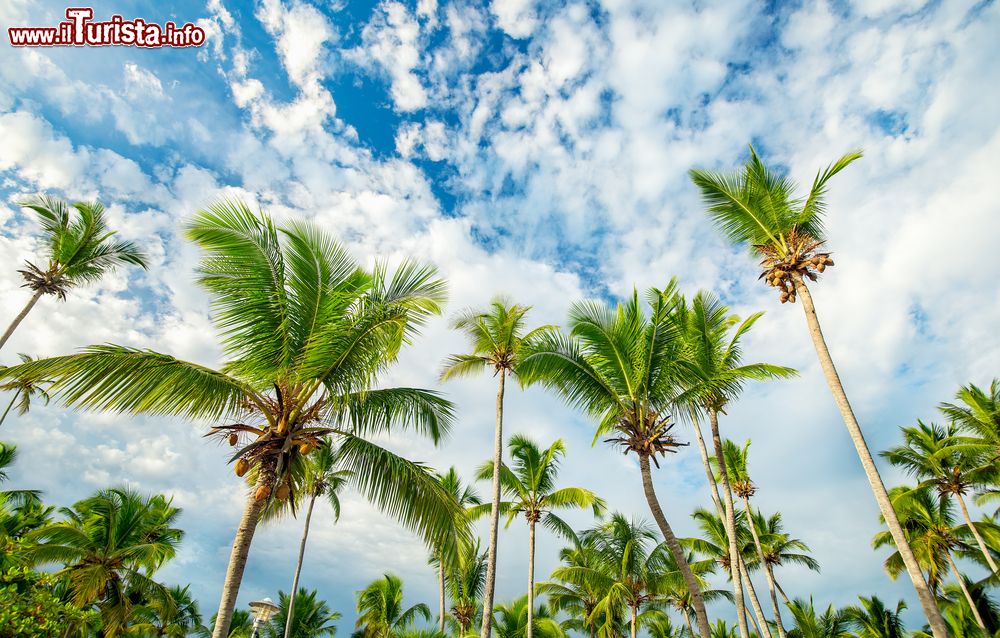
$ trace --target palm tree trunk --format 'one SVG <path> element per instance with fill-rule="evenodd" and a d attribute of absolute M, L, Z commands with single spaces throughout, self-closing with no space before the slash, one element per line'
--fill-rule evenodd
<path fill-rule="evenodd" d="M 8 404 L 2 416 L 0 416 L 0 424 L 1 426 L 16 401 L 18 396 L 18 391 L 15 391 L 13 396 L 11 400 Z"/>
<path fill-rule="evenodd" d="M 35 305 L 43 293 L 40 289 L 34 293 L 20 313 L 15 317 L 0 339 L 0 350 L 2 348 L 19 325 Z"/>
<path fill-rule="evenodd" d="M 971 518 L 966 504 L 964 498 L 961 493 L 956 493 L 955 496 L 959 504 L 967 525 L 975 538 L 979 547 L 991 570 L 995 574 L 1000 573 L 1000 570 L 988 549 L 974 522 Z M 3 418 L 0 418 L 0 423 L 2 423 Z"/>
<path fill-rule="evenodd" d="M 223 587 L 219 608 L 211 638 L 228 638 L 232 617 L 255 530 L 266 501 L 258 501 L 255 497 L 256 489 L 251 489 L 246 505 L 236 533 Z M 257 485 L 265 484 L 264 477 L 271 473 L 262 471 Z"/>
<path fill-rule="evenodd" d="M 754 586 L 749 574 L 745 561 L 740 557 L 740 574 L 747 592 L 750 600 L 758 636 L 762 638 L 771 638 L 772 635 Z"/>
<path fill-rule="evenodd" d="M 439 598 L 440 602 L 439 611 L 439 629 L 442 635 L 445 631 L 446 601 L 446 582 L 443 552 L 440 552 L 438 557 L 439 563 Z"/>
<path fill-rule="evenodd" d="M 659 504 L 652 482 L 649 457 L 645 455 L 640 455 L 639 460 L 644 492 L 650 510 L 680 571 L 686 586 L 691 595 L 692 603 L 695 613 L 700 635 L 704 638 L 710 638 L 711 632 L 703 597 L 700 587 L 692 571 L 681 546 L 673 532 Z"/>
<path fill-rule="evenodd" d="M 291 636 L 292 625 L 293 621 L 295 601 L 297 594 L 300 575 L 303 563 L 304 553 L 309 532 L 310 524 L 316 498 L 316 494 L 312 493 L 306 513 L 296 568 L 294 574 L 292 586 L 289 596 L 289 600 L 286 621 L 283 636 Z"/>
<path fill-rule="evenodd" d="M 958 569 L 950 553 L 946 551 L 945 556 L 958 583 L 961 588 L 968 603 L 975 619 L 979 627 L 986 633 L 987 629 L 976 604 L 966 584 L 965 579 Z"/>
<path fill-rule="evenodd" d="M 934 638 L 947 638 L 949 634 L 943 618 L 902 529 L 888 494 L 849 402 L 824 338 L 809 289 L 799 273 L 791 273 L 797 294 L 801 297 L 804 312 L 811 337 L 826 379 L 856 449 L 880 510 L 915 589 L 919 600 L 932 631 Z"/>
<path fill-rule="evenodd" d="M 481 638 L 490 638 L 492 627 L 492 618 L 495 587 L 500 495 L 501 491 L 500 478 L 500 471 L 502 459 L 503 441 L 502 427 L 503 421 L 503 409 L 506 371 L 502 368 L 499 372 L 499 381 L 496 399 L 496 420 L 494 442 L 492 489 L 492 500 L 490 522 L 487 572 L 483 600 L 483 613 L 481 633 Z"/>
<path fill-rule="evenodd" d="M 707 481 L 710 488 L 710 493 L 716 508 L 718 516 L 722 519 L 725 515 L 724 510 L 715 477 L 711 469 L 706 445 L 699 425 L 696 421 L 692 424 L 695 432 L 695 435 L 703 465 L 706 472 Z"/>
<path fill-rule="evenodd" d="M 782 588 L 774 575 L 773 568 L 768 564 L 767 568 L 771 578 L 774 582 L 777 590 L 786 606 L 790 606 L 792 602 Z"/>
<path fill-rule="evenodd" d="M 528 599 L 526 638 L 533 638 L 534 600 L 534 573 L 535 551 L 535 520 L 529 520 L 529 546 L 528 550 L 529 554 L 528 571 L 528 591 L 527 595 Z"/>
<path fill-rule="evenodd" d="M 694 631 L 689 611 L 688 613 L 685 609 L 684 616 L 690 636 L 695 636 L 695 631 Z"/>
<path fill-rule="evenodd" d="M 780 638 L 785 638 L 786 634 L 781 617 L 780 608 L 778 602 L 773 575 L 767 563 L 761 542 L 757 532 L 752 511 L 748 497 L 743 497 L 745 511 L 749 528 L 751 532 L 761 566 L 767 581 L 773 608 L 777 630 Z"/>
<path fill-rule="evenodd" d="M 637 608 L 633 605 L 631 608 L 631 621 L 630 628 L 631 638 L 637 638 Z"/>
<path fill-rule="evenodd" d="M 740 554 L 736 534 L 735 514 L 732 494 L 728 478 L 728 472 L 723 454 L 722 444 L 718 422 L 718 414 L 716 410 L 709 408 L 708 413 L 714 451 L 721 483 L 721 490 L 723 498 L 725 527 L 728 540 L 730 576 L 733 588 L 737 618 L 741 638 L 749 638 L 744 595 L 742 581 L 739 575 L 740 567 Z"/>

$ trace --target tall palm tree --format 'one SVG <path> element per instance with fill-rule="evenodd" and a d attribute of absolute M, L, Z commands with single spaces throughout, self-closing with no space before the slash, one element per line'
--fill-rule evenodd
<path fill-rule="evenodd" d="M 287 597 L 287 605 L 281 612 L 285 622 L 283 636 L 292 637 L 293 624 L 297 623 L 295 613 L 297 594 L 308 590 L 298 587 L 313 512 L 316 501 L 323 497 L 333 509 L 335 520 L 339 520 L 341 509 L 339 493 L 346 485 L 350 476 L 350 472 L 340 468 L 340 451 L 329 438 L 325 438 L 316 449 L 305 458 L 300 493 L 308 499 L 308 503 L 291 590 Z M 273 500 L 270 504 L 277 505 L 291 504 L 290 500 Z M 316 613 L 315 605 L 309 612 Z"/>
<path fill-rule="evenodd" d="M 968 554 L 974 551 L 964 538 L 968 533 L 967 527 L 955 525 L 951 501 L 929 486 L 916 487 L 898 486 L 890 492 L 908 541 L 913 548 L 916 558 L 927 573 L 927 580 L 934 592 L 941 586 L 944 574 L 950 570 L 961 587 L 979 627 L 985 631 L 986 627 L 977 609 L 964 577 L 954 559 L 953 553 Z M 904 568 L 898 549 L 886 559 L 884 564 L 886 572 L 894 579 Z M 894 545 L 894 538 L 884 531 L 875 535 L 871 544 L 876 548 Z"/>
<path fill-rule="evenodd" d="M 956 403 L 941 403 L 938 409 L 950 420 L 956 424 L 964 431 L 978 439 L 980 451 L 988 454 L 990 459 L 995 462 L 1000 455 L 1000 379 L 994 379 L 986 391 L 972 384 L 962 387 L 956 394 Z"/>
<path fill-rule="evenodd" d="M 519 378 L 524 346 L 552 330 L 549 325 L 526 331 L 525 318 L 531 307 L 515 304 L 501 295 L 493 299 L 486 310 L 468 309 L 460 313 L 452 322 L 452 328 L 465 333 L 472 351 L 466 354 L 455 354 L 448 357 L 441 375 L 442 380 L 475 375 L 491 369 L 498 380 L 495 413 L 496 419 L 494 435 L 493 464 L 487 574 L 485 588 L 481 638 L 490 638 L 493 616 L 493 602 L 495 589 L 497 545 L 501 494 L 500 470 L 502 459 L 503 421 L 506 376 Z"/>
<path fill-rule="evenodd" d="M 566 614 L 569 619 L 562 622 L 563 629 L 579 631 L 585 633 L 591 638 L 597 638 L 599 626 L 593 612 L 597 606 L 607 595 L 607 584 L 611 579 L 611 570 L 601 571 L 606 565 L 591 539 L 587 542 L 579 542 L 560 551 L 561 565 L 552 573 L 551 580 L 539 583 L 534 587 L 537 594 L 545 595 L 550 606 L 554 611 Z M 598 578 L 588 577 L 592 571 L 598 574 Z M 602 623 L 606 626 L 613 624 L 614 623 Z M 569 569 L 559 572 L 564 567 Z"/>
<path fill-rule="evenodd" d="M 128 634 L 145 637 L 184 638 L 201 627 L 202 619 L 198 604 L 189 591 L 189 586 L 174 586 L 166 590 L 167 597 L 155 596 L 134 609 L 138 621 L 130 625 Z"/>
<path fill-rule="evenodd" d="M 732 490 L 743 502 L 745 518 L 747 522 L 746 527 L 750 532 L 760 565 L 768 585 L 775 621 L 775 625 L 780 638 L 785 638 L 786 632 L 782 621 L 780 608 L 777 597 L 775 580 L 772 567 L 766 558 L 764 550 L 756 524 L 756 518 L 750 504 L 750 499 L 756 492 L 756 486 L 749 475 L 748 464 L 748 452 L 750 444 L 749 438 L 742 448 L 732 441 L 727 439 L 723 444 L 723 456 L 728 473 Z"/>
<path fill-rule="evenodd" d="M 527 596 L 522 596 L 508 605 L 496 605 L 494 623 L 498 638 L 525 638 L 532 629 L 541 638 L 565 638 L 565 633 L 561 626 L 550 613 L 549 609 L 543 604 L 529 613 Z M 529 622 L 529 617 L 534 619 Z"/>
<path fill-rule="evenodd" d="M 659 456 L 675 451 L 680 444 L 671 432 L 670 410 L 681 394 L 684 369 L 679 363 L 683 352 L 683 342 L 673 314 L 679 300 L 676 283 L 672 280 L 665 290 L 651 289 L 647 292 L 648 314 L 644 311 L 636 290 L 629 299 L 613 308 L 600 301 L 577 302 L 570 308 L 570 334 L 548 333 L 537 342 L 521 364 L 521 378 L 528 383 L 540 383 L 558 392 L 571 404 L 587 412 L 599 422 L 595 438 L 606 437 L 605 441 L 636 455 L 638 459 L 644 494 L 652 514 L 692 596 L 700 637 L 709 638 L 710 628 L 700 586 L 662 509 L 653 486 L 650 462 L 659 467 Z"/>
<path fill-rule="evenodd" d="M 743 598 L 739 547 L 737 538 L 732 490 L 723 456 L 723 448 L 718 417 L 732 401 L 738 398 L 748 381 L 774 379 L 792 376 L 797 372 L 790 368 L 763 363 L 742 364 L 743 349 L 741 341 L 764 313 L 754 313 L 744 321 L 735 315 L 713 294 L 702 290 L 693 299 L 689 310 L 682 313 L 684 319 L 685 361 L 693 372 L 688 401 L 694 417 L 707 416 L 721 485 L 730 560 L 729 565 L 734 592 L 740 638 L 748 638 L 749 634 Z"/>
<path fill-rule="evenodd" d="M 455 533 L 437 542 L 432 548 L 431 564 L 437 564 L 439 581 L 439 632 L 445 633 L 447 576 L 449 557 L 457 559 L 470 557 L 468 551 L 471 547 L 474 554 L 478 554 L 478 539 L 474 547 L 468 540 L 470 520 L 467 509 L 479 505 L 481 501 L 477 493 L 469 486 L 464 484 L 458 474 L 456 468 L 452 467 L 438 478 L 444 491 L 450 496 L 461 510 L 454 523 Z M 455 547 L 460 548 L 456 553 Z"/>
<path fill-rule="evenodd" d="M 820 571 L 819 563 L 808 554 L 810 550 L 809 546 L 801 540 L 790 536 L 784 529 L 781 513 L 777 512 L 769 516 L 765 516 L 761 511 L 755 510 L 752 517 L 754 527 L 760 539 L 764 554 L 765 564 L 770 571 L 776 588 L 787 606 L 792 602 L 784 592 L 774 572 L 775 568 L 782 565 L 791 564 L 801 566 L 816 572 Z"/>
<path fill-rule="evenodd" d="M 116 232 L 108 228 L 103 205 L 97 202 L 75 202 L 71 204 L 54 197 L 39 196 L 24 201 L 20 205 L 36 213 L 42 228 L 42 240 L 46 248 L 46 262 L 43 267 L 27 261 L 24 269 L 18 271 L 26 282 L 23 286 L 32 290 L 32 296 L 0 338 L 0 350 L 43 294 L 47 294 L 65 300 L 68 291 L 73 287 L 97 281 L 118 267 L 125 265 L 134 265 L 146 268 L 146 256 L 131 242 L 115 238 Z"/>
<path fill-rule="evenodd" d="M 855 630 L 856 638 L 907 638 L 907 634 L 902 617 L 902 613 L 906 608 L 905 601 L 899 601 L 894 609 L 887 607 L 876 595 L 870 598 L 859 597 L 860 605 L 846 607 L 842 611 L 846 624 Z"/>
<path fill-rule="evenodd" d="M 49 395 L 39 382 L 28 378 L 14 378 L 7 382 L 0 384 L 0 391 L 8 391 L 13 393 L 10 401 L 0 417 L 0 426 L 4 422 L 9 412 L 17 404 L 17 416 L 22 416 L 29 411 L 33 397 L 37 396 L 47 405 L 51 399 Z M 33 358 L 22 353 L 18 355 L 23 363 L 32 362 Z"/>
<path fill-rule="evenodd" d="M 659 614 L 646 625 L 650 638 L 690 638 L 690 633 L 686 627 L 675 627 L 670 617 L 665 614 Z"/>
<path fill-rule="evenodd" d="M 974 582 L 963 576 L 963 582 L 949 583 L 944 586 L 939 599 L 943 614 L 955 638 L 978 638 L 983 635 L 995 637 L 1000 627 L 1000 608 L 988 594 L 988 589 L 992 587 L 989 580 Z M 980 629 L 979 620 L 987 627 L 985 633 Z M 914 637 L 920 636 L 920 632 L 914 632 Z"/>
<path fill-rule="evenodd" d="M 591 491 L 580 487 L 555 488 L 555 484 L 560 462 L 566 451 L 563 441 L 559 438 L 543 451 L 534 441 L 522 435 L 513 435 L 509 441 L 508 446 L 513 462 L 513 468 L 502 463 L 500 478 L 502 490 L 510 500 L 500 502 L 500 511 L 508 515 L 506 527 L 520 514 L 524 517 L 528 525 L 528 549 L 527 638 L 533 638 L 534 575 L 536 525 L 539 523 L 567 539 L 576 540 L 576 534 L 568 524 L 555 514 L 554 510 L 591 508 L 595 516 L 601 515 L 605 507 L 604 501 Z M 493 469 L 491 461 L 479 467 L 477 478 L 483 480 L 491 478 Z M 470 509 L 470 514 L 474 517 L 485 513 L 484 507 Z"/>
<path fill-rule="evenodd" d="M 352 635 L 356 638 L 399 638 L 402 632 L 413 624 L 419 618 L 429 622 L 432 617 L 429 609 L 425 603 L 419 603 L 407 608 L 404 607 L 402 581 L 394 575 L 386 573 L 383 577 L 373 582 L 357 593 L 357 610 L 359 614 L 356 623 L 356 631 Z"/>
<path fill-rule="evenodd" d="M 405 261 L 393 274 L 381 263 L 370 273 L 362 269 L 338 243 L 314 225 L 292 221 L 278 228 L 265 213 L 255 213 L 240 201 L 224 201 L 194 215 L 186 234 L 204 250 L 199 281 L 213 302 L 215 324 L 222 334 L 225 363 L 217 370 L 151 351 L 113 345 L 92 346 L 77 354 L 46 359 L 0 370 L 0 378 L 50 379 L 50 392 L 64 404 L 88 410 L 178 416 L 217 423 L 209 432 L 237 446 L 231 460 L 239 477 L 254 469 L 257 483 L 248 495 L 236 535 L 222 591 L 214 638 L 226 638 L 254 533 L 267 500 L 295 498 L 293 469 L 328 436 L 334 437 L 353 484 L 379 508 L 430 540 L 451 530 L 456 509 L 427 467 L 403 458 L 374 443 L 371 438 L 407 426 L 437 442 L 452 422 L 452 406 L 437 393 L 413 388 L 378 388 L 379 379 L 429 315 L 439 313 L 446 289 L 433 270 Z"/>
<path fill-rule="evenodd" d="M 481 551 L 479 539 L 475 541 L 462 543 L 456 559 L 446 564 L 448 568 L 447 583 L 452 604 L 451 614 L 458 626 L 458 637 L 463 638 L 472 624 L 476 620 L 479 609 L 479 602 L 485 589 L 487 557 L 486 552 Z"/>
<path fill-rule="evenodd" d="M 60 575 L 67 579 L 71 603 L 82 608 L 96 603 L 102 619 L 103 635 L 112 638 L 122 633 L 133 616 L 135 596 L 147 600 L 161 599 L 165 613 L 173 613 L 173 600 L 166 588 L 152 580 L 151 575 L 168 560 L 174 557 L 183 532 L 173 526 L 181 511 L 162 496 L 145 497 L 127 488 L 113 488 L 100 491 L 68 508 L 60 509 L 64 520 L 50 524 L 32 533 L 30 537 L 36 544 L 29 549 L 35 564 L 63 564 Z"/>
<path fill-rule="evenodd" d="M 882 452 L 881 456 L 894 465 L 902 468 L 925 485 L 934 487 L 943 499 L 953 498 L 958 504 L 966 523 L 991 571 L 995 574 L 1000 573 L 1000 569 L 970 515 L 964 496 L 969 492 L 997 478 L 998 474 L 994 463 L 980 465 L 977 459 L 965 449 L 963 438 L 954 423 L 944 427 L 919 421 L 916 427 L 902 427 L 904 444 Z"/>
<path fill-rule="evenodd" d="M 330 609 L 326 601 L 318 598 L 318 592 L 302 587 L 295 596 L 279 591 L 279 611 L 261 633 L 269 638 L 319 638 L 323 636 L 334 636 L 337 628 L 333 623 L 341 618 L 341 614 Z"/>
<path fill-rule="evenodd" d="M 861 156 L 860 150 L 846 154 L 817 174 L 806 197 L 795 197 L 795 183 L 787 177 L 769 170 L 751 146 L 750 157 L 741 171 L 731 174 L 695 169 L 690 171 L 690 176 L 703 195 L 710 217 L 718 229 L 734 244 L 751 246 L 756 255 L 761 258 L 762 276 L 768 284 L 779 289 L 781 302 L 794 301 L 801 296 L 807 325 L 825 377 L 855 447 L 881 513 L 894 539 L 935 638 L 947 638 L 947 628 L 928 585 L 923 579 L 918 562 L 908 544 L 886 489 L 847 396 L 825 341 L 810 291 L 805 280 L 815 281 L 833 262 L 823 248 L 824 238 L 823 218 L 826 210 L 825 197 L 829 180 Z"/>

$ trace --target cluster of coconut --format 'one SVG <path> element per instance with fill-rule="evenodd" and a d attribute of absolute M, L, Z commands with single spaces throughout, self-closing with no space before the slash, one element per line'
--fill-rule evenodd
<path fill-rule="evenodd" d="M 241 478 L 247 474 L 251 467 L 251 461 L 245 457 L 240 457 L 234 465 L 234 473 Z M 289 497 L 291 490 L 289 477 L 274 490 L 274 495 L 276 499 L 283 501 Z M 302 439 L 298 444 L 298 452 L 303 455 L 308 455 L 318 447 L 318 442 L 310 439 Z M 272 488 L 268 485 L 259 485 L 255 492 L 255 501 L 263 501 L 271 496 Z M 235 431 L 228 435 L 227 440 L 230 446 L 236 446 L 239 441 L 239 436 Z"/>
<path fill-rule="evenodd" d="M 794 261 L 787 259 L 776 263 L 770 259 L 765 259 L 762 263 L 765 269 L 761 276 L 769 286 L 780 288 L 780 303 L 790 302 L 795 304 L 796 298 L 796 292 L 794 283 L 791 276 L 793 272 L 809 278 L 812 282 L 817 280 L 817 273 L 823 273 L 828 266 L 833 266 L 834 262 L 830 257 L 830 253 L 819 253 L 804 259 Z"/>

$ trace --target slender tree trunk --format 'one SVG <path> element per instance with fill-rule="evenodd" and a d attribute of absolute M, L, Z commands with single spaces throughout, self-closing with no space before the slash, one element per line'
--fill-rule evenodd
<path fill-rule="evenodd" d="M 25 306 L 8 327 L 0 339 L 0 348 L 1 350 L 18 326 L 32 309 L 42 295 L 43 291 L 39 290 L 34 293 Z"/>
<path fill-rule="evenodd" d="M 780 638 L 785 638 L 786 634 L 781 618 L 780 607 L 778 603 L 773 575 L 766 561 L 765 554 L 758 534 L 756 528 L 752 511 L 749 500 L 745 495 L 743 501 L 749 529 L 750 529 L 760 562 L 761 568 L 765 575 L 768 584 L 769 592 L 775 616 L 775 621 L 778 633 Z"/>
<path fill-rule="evenodd" d="M 685 610 L 684 615 L 685 620 L 691 636 L 695 636 L 696 635 L 694 630 L 689 612 Z"/>
<path fill-rule="evenodd" d="M 289 600 L 286 621 L 283 636 L 291 636 L 294 613 L 295 601 L 297 594 L 300 575 L 303 563 L 304 554 L 310 527 L 311 518 L 317 496 L 313 493 L 310 499 L 305 518 L 303 532 L 301 540 L 296 568 L 294 574 L 292 586 L 289 596 Z"/>
<path fill-rule="evenodd" d="M 446 582 L 444 562 L 444 558 L 443 553 L 439 553 L 438 559 L 439 561 L 439 597 L 440 601 L 439 614 L 439 629 L 442 634 L 445 632 L 446 598 Z"/>
<path fill-rule="evenodd" d="M 535 551 L 535 520 L 529 520 L 529 546 L 528 550 L 529 554 L 528 569 L 528 602 L 527 619 L 526 638 L 533 638 L 534 602 L 534 573 Z"/>
<path fill-rule="evenodd" d="M 777 590 L 786 606 L 790 606 L 792 602 L 785 592 L 784 592 L 779 583 L 774 575 L 773 568 L 768 564 L 767 568 L 771 576 L 771 578 L 775 583 Z"/>
<path fill-rule="evenodd" d="M 965 580 L 958 568 L 949 552 L 945 551 L 945 555 L 953 573 L 957 581 L 961 588 L 976 621 L 979 627 L 986 633 L 987 629 L 976 604 L 970 592 L 967 587 Z"/>
<path fill-rule="evenodd" d="M 718 422 L 718 414 L 716 410 L 709 408 L 708 413 L 714 451 L 718 469 L 724 508 L 724 520 L 728 543 L 730 562 L 730 575 L 733 588 L 735 605 L 739 629 L 741 638 L 749 638 L 744 595 L 742 581 L 739 575 L 740 553 L 736 533 L 735 515 L 734 506 L 722 445 Z"/>
<path fill-rule="evenodd" d="M 810 292 L 801 275 L 793 272 L 792 277 L 797 293 L 801 300 L 809 331 L 826 379 L 856 449 L 880 510 L 915 589 L 919 600 L 932 631 L 934 638 L 948 638 L 948 631 L 935 600 L 920 569 L 919 565 L 904 534 L 888 494 L 849 402 L 824 338 Z"/>
<path fill-rule="evenodd" d="M 745 561 L 740 557 L 740 574 L 749 597 L 755 620 L 758 635 L 762 638 L 771 638 L 772 635 L 754 586 L 749 574 Z"/>
<path fill-rule="evenodd" d="M 700 635 L 704 638 L 710 638 L 711 631 L 701 589 L 692 571 L 681 546 L 673 532 L 661 508 L 652 484 L 649 456 L 640 455 L 639 460 L 644 492 L 650 510 L 680 571 L 686 586 L 691 595 Z"/>
<path fill-rule="evenodd" d="M 980 549 L 990 568 L 994 574 L 1000 573 L 997 565 L 971 517 L 963 496 L 960 492 L 955 494 L 959 504 L 967 525 L 974 536 Z M 0 418 L 0 423 L 2 423 L 2 418 Z"/>
<path fill-rule="evenodd" d="M 17 399 L 18 395 L 18 391 L 15 391 L 13 396 L 11 400 L 4 411 L 2 416 L 0 416 L 0 425 L 2 425 Z"/>
<path fill-rule="evenodd" d="M 637 638 L 637 608 L 633 606 L 631 608 L 631 621 L 630 628 L 631 638 Z"/>
<path fill-rule="evenodd" d="M 492 501 L 490 521 L 487 573 L 483 599 L 483 613 L 481 633 L 481 638 L 491 638 L 493 605 L 495 588 L 500 496 L 501 491 L 500 478 L 500 471 L 502 459 L 503 441 L 502 425 L 503 421 L 503 409 L 506 371 L 502 369 L 499 372 L 499 381 L 496 399 L 496 420 L 494 442 L 493 471 L 492 486 Z"/>
<path fill-rule="evenodd" d="M 255 497 L 256 489 L 251 489 L 249 493 L 244 511 L 236 533 L 223 587 L 219 608 L 211 638 L 227 638 L 241 583 L 253 537 L 266 500 L 257 501 Z M 268 479 L 273 481 L 273 468 L 269 471 L 262 471 L 257 485 L 264 485 Z"/>
<path fill-rule="evenodd" d="M 693 424 L 695 435 L 703 465 L 706 472 L 707 481 L 710 489 L 710 494 L 715 505 L 719 517 L 724 518 L 725 514 L 715 477 L 711 469 L 707 448 L 699 424 L 695 421 Z"/>

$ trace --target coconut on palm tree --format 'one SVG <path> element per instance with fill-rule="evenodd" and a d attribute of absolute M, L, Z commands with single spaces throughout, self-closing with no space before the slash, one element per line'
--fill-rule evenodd
<path fill-rule="evenodd" d="M 209 433 L 235 446 L 231 460 L 239 477 L 254 469 L 257 483 L 248 496 L 232 548 L 214 630 L 214 638 L 226 637 L 256 526 L 269 499 L 296 499 L 294 473 L 299 457 L 314 452 L 326 437 L 334 437 L 352 482 L 373 504 L 429 540 L 449 532 L 457 510 L 427 467 L 398 456 L 371 439 L 407 426 L 437 442 L 452 422 L 452 405 L 437 393 L 421 389 L 377 387 L 380 378 L 428 316 L 439 312 L 446 290 L 433 269 L 405 262 L 392 272 L 381 262 L 370 272 L 361 268 L 336 241 L 314 225 L 292 221 L 278 228 L 266 214 L 253 212 L 242 202 L 224 200 L 193 216 L 186 233 L 204 252 L 198 280 L 213 301 L 214 321 L 221 334 L 225 361 L 218 370 L 152 351 L 114 345 L 92 346 L 77 354 L 40 360 L 0 370 L 0 377 L 51 380 L 50 392 L 65 404 L 86 410 L 182 417 L 214 424 Z"/>
<path fill-rule="evenodd" d="M 68 508 L 60 509 L 63 519 L 31 532 L 30 558 L 37 565 L 55 564 L 64 566 L 58 573 L 68 582 L 69 601 L 81 608 L 96 604 L 101 616 L 103 636 L 114 637 L 123 632 L 133 617 L 136 599 L 149 601 L 159 599 L 167 613 L 172 613 L 173 599 L 166 588 L 153 580 L 152 575 L 168 560 L 174 557 L 183 532 L 173 526 L 181 511 L 160 495 L 146 497 L 128 488 L 113 488 L 100 491 Z"/>
<path fill-rule="evenodd" d="M 769 285 L 778 289 L 781 302 L 794 302 L 801 297 L 807 325 L 825 377 L 858 455 L 881 513 L 893 537 L 924 612 L 936 638 L 947 638 L 948 633 L 944 621 L 912 551 L 908 545 L 886 489 L 852 408 L 825 341 L 807 281 L 815 281 L 833 262 L 824 246 L 825 237 L 823 223 L 826 210 L 826 193 L 829 180 L 861 156 L 859 150 L 846 154 L 818 173 L 806 197 L 796 197 L 794 181 L 769 169 L 751 146 L 750 156 L 741 171 L 730 174 L 694 169 L 690 171 L 691 178 L 701 192 L 711 219 L 718 229 L 734 244 L 748 245 L 761 260 L 762 278 Z"/>
<path fill-rule="evenodd" d="M 979 627 L 985 631 L 986 626 L 977 609 L 963 574 L 955 561 L 955 554 L 967 555 L 975 551 L 967 540 L 969 533 L 967 526 L 955 526 L 951 501 L 929 486 L 914 487 L 900 486 L 893 489 L 890 493 L 908 541 L 919 563 L 927 573 L 927 580 L 933 591 L 937 591 L 943 583 L 943 576 L 950 571 L 962 589 Z M 887 573 L 895 579 L 904 569 L 898 549 L 885 560 L 884 566 Z M 875 535 L 871 544 L 876 548 L 894 545 L 894 538 L 884 531 Z"/>
<path fill-rule="evenodd" d="M 500 511 L 507 514 L 506 527 L 518 516 L 523 516 L 528 525 L 528 549 L 527 638 L 533 638 L 534 577 L 536 526 L 540 524 L 569 540 L 576 540 L 576 534 L 568 524 L 556 514 L 557 510 L 591 508 L 595 516 L 601 515 L 605 507 L 604 501 L 590 490 L 578 487 L 556 488 L 555 483 L 560 463 L 566 452 L 565 444 L 559 438 L 543 451 L 534 441 L 522 435 L 513 435 L 509 441 L 508 446 L 513 463 L 511 467 L 502 463 L 500 478 L 502 490 L 509 501 L 500 501 Z M 492 462 L 487 462 L 479 468 L 477 479 L 484 480 L 492 477 Z M 486 513 L 484 507 L 470 509 L 470 515 L 474 517 Z"/>
<path fill-rule="evenodd" d="M 441 376 L 442 380 L 480 374 L 484 371 L 492 371 L 498 382 L 496 398 L 492 480 L 487 573 L 484 596 L 481 638 L 490 638 L 496 575 L 496 564 L 501 493 L 500 471 L 502 456 L 504 400 L 507 375 L 519 379 L 519 369 L 525 346 L 553 329 L 549 326 L 526 330 L 525 319 L 531 307 L 516 304 L 501 295 L 491 301 L 486 310 L 468 309 L 459 314 L 452 322 L 452 327 L 466 335 L 472 351 L 465 354 L 452 354 L 446 361 Z"/>
<path fill-rule="evenodd" d="M 959 506 L 966 524 L 974 537 L 984 560 L 994 574 L 1000 573 L 995 559 L 971 517 L 965 498 L 967 494 L 997 479 L 998 474 L 994 463 L 981 464 L 976 456 L 968 452 L 958 429 L 954 424 L 944 427 L 919 421 L 916 426 L 902 428 L 904 444 L 882 452 L 881 456 L 894 465 L 903 469 L 913 477 L 921 481 L 920 485 L 927 485 L 936 489 L 942 498 L 953 499 Z"/>
<path fill-rule="evenodd" d="M 571 305 L 569 321 L 570 335 L 553 332 L 541 336 L 521 364 L 521 377 L 527 383 L 539 383 L 556 391 L 570 404 L 583 410 L 599 422 L 594 440 L 601 439 L 638 458 L 644 497 L 691 594 L 701 638 L 709 638 L 710 627 L 698 580 L 687 562 L 684 552 L 663 511 L 653 485 L 651 464 L 659 466 L 659 458 L 683 445 L 673 436 L 670 412 L 682 395 L 687 369 L 681 364 L 685 343 L 674 315 L 680 299 L 675 281 L 671 281 L 664 290 L 652 288 L 646 294 L 648 310 L 643 309 L 637 290 L 625 301 L 612 308 L 602 301 L 583 301 Z"/>
<path fill-rule="evenodd" d="M 32 290 L 32 296 L 0 338 L 0 350 L 43 295 L 52 295 L 64 301 L 69 290 L 77 286 L 97 281 L 110 272 L 123 265 L 133 265 L 146 268 L 146 257 L 134 243 L 115 238 L 116 232 L 108 228 L 103 205 L 97 202 L 75 202 L 71 204 L 54 197 L 40 196 L 24 201 L 19 205 L 34 212 L 41 223 L 43 234 L 42 241 L 46 248 L 46 261 L 42 266 L 27 261 L 24 269 L 18 271 L 26 283 L 22 285 Z"/>
<path fill-rule="evenodd" d="M 403 632 L 414 624 L 419 617 L 430 622 L 432 616 L 426 604 L 420 603 L 407 607 L 403 605 L 403 583 L 396 575 L 387 574 L 372 583 L 357 593 L 357 610 L 359 615 L 356 622 L 356 631 L 351 635 L 355 638 L 400 638 Z"/>
<path fill-rule="evenodd" d="M 723 448 L 719 425 L 719 416 L 731 402 L 738 398 L 747 382 L 788 377 L 797 373 L 794 369 L 765 363 L 743 364 L 742 340 L 764 313 L 755 313 L 744 320 L 735 315 L 713 294 L 702 290 L 693 298 L 690 308 L 681 313 L 685 345 L 684 358 L 690 372 L 687 402 L 696 420 L 703 415 L 709 423 L 717 469 L 722 489 L 722 499 L 730 557 L 729 566 L 734 592 L 740 638 L 749 636 L 743 599 L 740 552 L 737 537 L 732 489 L 723 455 Z"/>

